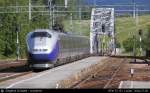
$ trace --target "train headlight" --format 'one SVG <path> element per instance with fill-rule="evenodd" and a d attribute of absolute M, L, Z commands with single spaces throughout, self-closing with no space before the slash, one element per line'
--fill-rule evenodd
<path fill-rule="evenodd" d="M 48 51 L 48 49 L 33 49 L 33 52 L 42 51 Z"/>
<path fill-rule="evenodd" d="M 38 49 L 33 49 L 33 52 L 38 51 Z"/>
<path fill-rule="evenodd" d="M 47 51 L 49 49 L 43 49 L 43 51 Z"/>

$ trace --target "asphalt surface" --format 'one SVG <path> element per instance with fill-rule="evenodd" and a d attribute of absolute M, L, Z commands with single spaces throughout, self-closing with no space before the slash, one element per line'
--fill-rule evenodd
<path fill-rule="evenodd" d="M 68 79 L 68 78 L 76 73 L 77 73 L 86 68 L 92 67 L 91 66 L 102 62 L 100 61 L 104 59 L 108 57 L 88 57 L 90 58 L 86 58 L 72 63 L 57 67 L 43 72 L 30 75 L 26 76 L 23 77 L 25 78 L 20 78 L 20 77 L 13 80 L 13 79 L 9 81 L 1 83 L 0 84 L 0 88 L 45 88 L 43 89 L 48 88 L 57 88 L 58 86 L 58 82 L 62 80 Z"/>
<path fill-rule="evenodd" d="M 150 86 L 150 82 L 146 81 L 121 81 L 119 87 L 119 88 L 123 89 L 121 88 L 126 88 L 124 89 L 128 88 L 126 89 L 131 88 L 131 89 L 136 88 L 136 89 L 139 88 L 137 89 L 141 88 L 144 89 L 142 88 L 146 89 L 145 88 L 147 89 L 148 88 L 149 90 Z"/>

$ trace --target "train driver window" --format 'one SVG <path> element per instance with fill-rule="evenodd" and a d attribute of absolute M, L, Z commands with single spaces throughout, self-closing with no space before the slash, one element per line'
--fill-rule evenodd
<path fill-rule="evenodd" d="M 40 37 L 46 37 L 51 38 L 51 35 L 49 33 L 45 32 L 34 32 L 31 36 L 31 38 Z"/>

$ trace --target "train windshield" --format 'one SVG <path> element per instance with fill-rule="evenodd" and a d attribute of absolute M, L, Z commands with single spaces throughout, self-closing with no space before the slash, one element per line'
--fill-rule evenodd
<path fill-rule="evenodd" d="M 31 37 L 31 38 L 40 37 L 46 37 L 51 38 L 51 35 L 49 33 L 45 32 L 34 32 Z"/>

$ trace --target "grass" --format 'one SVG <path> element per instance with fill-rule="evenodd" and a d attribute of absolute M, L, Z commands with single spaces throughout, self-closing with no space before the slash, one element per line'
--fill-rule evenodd
<path fill-rule="evenodd" d="M 136 25 L 135 21 L 136 20 L 131 17 L 117 17 L 115 18 L 116 34 L 117 32 L 116 37 L 117 40 L 121 45 L 123 47 L 122 43 L 124 43 L 122 42 L 128 38 L 133 36 L 133 34 L 138 36 L 138 29 L 143 29 L 144 33 L 148 32 L 147 31 L 147 26 L 150 25 L 150 15 L 141 15 L 143 16 L 139 16 L 139 23 L 140 24 Z M 72 22 L 73 30 L 71 30 L 71 26 L 70 23 L 72 23 L 68 20 L 64 20 L 66 21 L 63 21 L 65 31 L 70 32 L 77 34 L 79 34 L 89 36 L 90 30 L 90 20 L 73 20 Z M 0 56 L 0 59 L 12 59 L 16 58 L 15 54 L 14 56 L 4 57 L 6 56 Z M 109 39 L 107 37 L 106 37 L 106 39 Z M 107 40 L 105 40 L 107 41 L 109 40 Z"/>
<path fill-rule="evenodd" d="M 134 20 L 132 16 L 128 17 L 116 17 L 115 19 L 116 33 L 116 37 L 117 41 L 121 44 L 122 47 L 122 42 L 128 38 L 133 36 L 134 35 L 138 36 L 138 29 L 142 29 L 144 32 L 145 34 L 147 30 L 147 26 L 150 25 L 150 15 L 144 15 L 137 17 L 139 18 L 138 25 L 136 25 L 136 23 L 135 18 Z M 67 20 L 65 21 L 64 22 L 65 31 L 72 32 L 77 34 L 81 34 L 84 35 L 89 36 L 90 28 L 90 20 L 83 20 L 81 21 L 77 20 L 73 20 L 72 23 L 73 27 L 73 31 L 70 30 L 71 26 L 70 23 L 71 22 Z"/>
<path fill-rule="evenodd" d="M 117 35 L 116 33 L 117 39 L 117 41 L 122 44 L 122 42 L 128 38 L 128 37 L 132 37 L 134 35 L 138 36 L 138 30 L 141 29 L 142 29 L 145 34 L 147 30 L 147 26 L 150 25 L 150 15 L 142 15 L 144 16 L 139 16 L 139 21 L 137 26 L 135 21 L 136 20 L 131 17 L 124 17 L 116 18 L 116 22 L 115 20 L 116 24 L 116 31 Z"/>
<path fill-rule="evenodd" d="M 89 36 L 90 28 L 90 21 L 88 20 L 80 20 L 82 21 L 78 20 L 73 20 L 72 23 L 72 29 L 74 30 L 71 30 L 71 25 L 70 24 L 71 22 L 67 20 L 63 22 L 65 31 L 75 33 L 73 34 L 77 34 Z"/>
<path fill-rule="evenodd" d="M 139 16 L 138 24 L 136 24 L 136 20 L 131 17 L 124 17 L 120 18 L 122 17 L 116 19 L 116 32 L 118 33 L 117 36 L 117 40 L 121 45 L 122 49 L 123 48 L 123 44 L 122 46 L 123 41 L 130 37 L 132 37 L 134 35 L 139 38 L 138 31 L 140 29 L 142 29 L 144 34 L 143 36 L 145 36 L 148 30 L 148 26 L 150 26 L 150 15 L 141 15 L 143 16 Z M 140 55 L 140 50 L 139 48 L 135 51 L 137 51 L 137 55 Z"/>

